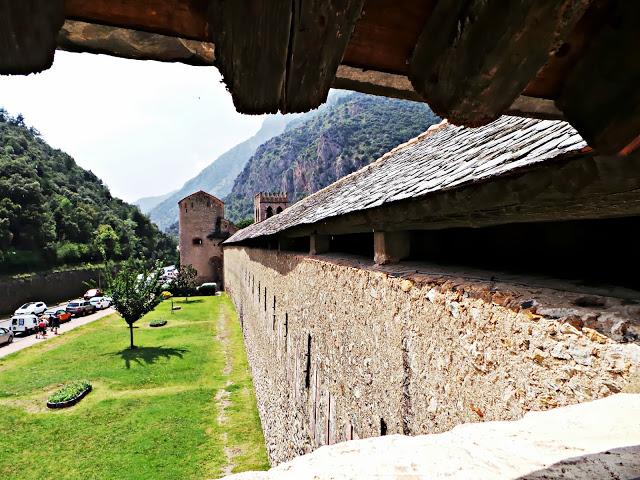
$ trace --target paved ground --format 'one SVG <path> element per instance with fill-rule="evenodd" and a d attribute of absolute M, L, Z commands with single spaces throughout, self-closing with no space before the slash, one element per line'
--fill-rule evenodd
<path fill-rule="evenodd" d="M 48 331 L 47 338 L 43 339 L 36 339 L 36 333 L 23 337 L 22 334 L 15 338 L 13 343 L 0 346 L 0 358 L 40 342 L 46 342 L 48 339 L 56 337 L 56 336 Z M 114 308 L 108 308 L 84 317 L 73 318 L 68 322 L 61 324 L 59 331 L 59 335 L 83 325 L 90 323 L 114 312 Z M 0 326 L 5 326 L 6 320 L 0 320 Z"/>

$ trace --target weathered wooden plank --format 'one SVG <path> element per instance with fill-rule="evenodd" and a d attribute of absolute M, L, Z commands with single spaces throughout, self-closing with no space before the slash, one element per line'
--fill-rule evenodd
<path fill-rule="evenodd" d="M 637 58 L 640 47 L 640 1 L 619 1 L 611 11 L 602 28 L 591 40 L 587 49 L 565 81 L 563 91 L 556 102 L 565 113 L 567 118 L 575 127 L 592 147 L 603 153 L 618 153 L 640 135 L 640 63 Z"/>
<path fill-rule="evenodd" d="M 201 41 L 209 41 L 208 34 L 206 13 L 209 0 L 90 0 L 64 0 L 65 6 L 65 17 L 69 19 L 154 33 Z"/>
<path fill-rule="evenodd" d="M 281 98 L 285 85 L 292 12 L 292 2 L 288 0 L 216 0 L 211 2 L 208 14 L 210 34 L 216 49 L 216 65 L 222 74 L 224 82 L 231 93 L 235 107 L 239 112 L 250 114 L 275 113 L 279 110 Z"/>
<path fill-rule="evenodd" d="M 356 21 L 359 17 L 365 0 L 334 0 L 330 2 L 323 0 L 293 0 L 291 35 L 288 56 L 286 83 L 280 109 L 283 113 L 292 112 L 301 112 L 316 108 L 325 101 L 351 35 Z"/>
<path fill-rule="evenodd" d="M 551 52 L 559 47 L 588 7 L 590 0 L 511 0 L 507 2 L 496 0 L 440 0 L 436 5 L 419 38 L 410 63 L 409 76 L 415 88 L 427 101 L 435 113 L 455 123 L 478 126 L 494 120 L 509 107 L 548 59 Z"/>
<path fill-rule="evenodd" d="M 67 20 L 60 31 L 58 37 L 58 49 L 77 52 L 87 52 L 99 54 L 106 54 L 129 59 L 152 60 L 167 62 L 179 62 L 191 65 L 200 66 L 214 65 L 214 47 L 212 43 L 183 39 L 164 35 L 71 20 Z"/>
<path fill-rule="evenodd" d="M 0 74 L 26 74 L 35 73 L 50 68 L 53 62 L 56 46 L 57 34 L 64 21 L 64 0 L 0 0 Z"/>

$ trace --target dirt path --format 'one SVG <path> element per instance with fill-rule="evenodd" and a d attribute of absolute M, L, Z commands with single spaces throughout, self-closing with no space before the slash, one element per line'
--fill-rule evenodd
<path fill-rule="evenodd" d="M 231 375 L 233 367 L 229 352 L 229 340 L 227 334 L 227 321 L 225 309 L 221 307 L 218 317 L 216 338 L 222 347 L 225 360 L 225 365 L 223 373 L 227 378 Z M 218 391 L 215 398 L 219 411 L 217 420 L 220 426 L 224 426 L 227 421 L 227 416 L 226 411 L 231 403 L 229 398 L 231 394 L 225 389 L 233 383 L 228 379 L 224 387 Z M 230 475 L 235 465 L 233 460 L 238 453 L 235 449 L 225 446 L 224 451 L 226 457 L 227 463 L 221 475 L 223 477 Z M 225 445 L 228 443 L 228 436 L 226 432 L 222 432 L 222 440 Z"/>

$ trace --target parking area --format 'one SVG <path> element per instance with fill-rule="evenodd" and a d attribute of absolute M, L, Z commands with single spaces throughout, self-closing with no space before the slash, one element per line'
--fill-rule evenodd
<path fill-rule="evenodd" d="M 0 345 L 0 358 L 4 357 L 10 354 L 23 349 L 40 342 L 44 342 L 57 336 L 48 331 L 46 338 L 36 338 L 35 333 L 24 336 L 21 334 L 15 337 L 13 343 Z M 60 326 L 58 335 L 62 335 L 66 332 L 83 325 L 90 323 L 114 312 L 114 308 L 105 308 L 107 309 L 97 311 L 94 313 L 81 317 L 75 317 Z M 0 327 L 9 327 L 10 318 L 2 318 L 0 321 Z M 67 304 L 64 303 L 59 306 L 62 308 Z"/>

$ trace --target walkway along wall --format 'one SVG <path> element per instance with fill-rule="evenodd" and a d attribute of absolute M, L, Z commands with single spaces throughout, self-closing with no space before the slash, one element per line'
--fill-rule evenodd
<path fill-rule="evenodd" d="M 401 264 L 384 269 L 362 259 L 326 255 L 313 257 L 278 251 L 225 246 L 225 276 L 227 289 L 235 303 L 242 326 L 270 460 L 275 465 L 323 445 L 358 438 L 397 433 L 414 434 L 441 432 L 461 423 L 519 418 L 529 410 L 541 410 L 602 397 L 621 390 L 640 366 L 640 345 L 625 341 L 637 335 L 638 306 L 613 298 L 594 297 L 547 288 L 528 287 L 521 283 L 499 283 L 476 276 L 416 273 L 421 265 Z"/>

